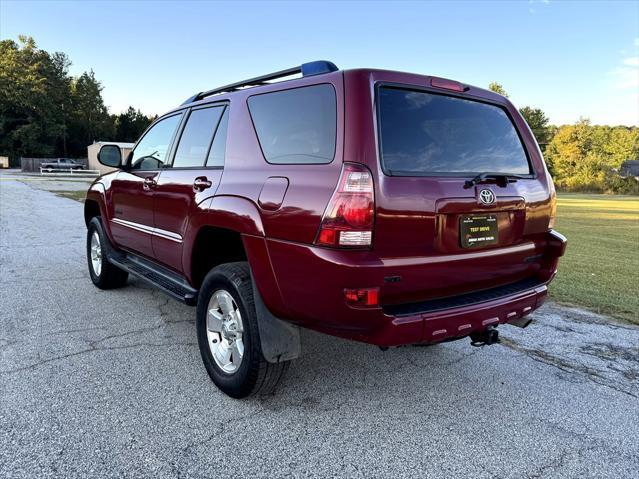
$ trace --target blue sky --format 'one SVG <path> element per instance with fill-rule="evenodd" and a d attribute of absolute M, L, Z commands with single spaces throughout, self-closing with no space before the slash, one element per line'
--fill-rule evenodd
<path fill-rule="evenodd" d="M 0 0 L 0 38 L 16 39 L 19 34 L 32 35 L 42 49 L 66 52 L 72 61 L 73 75 L 92 68 L 104 87 L 103 96 L 112 113 L 133 105 L 148 114 L 161 113 L 198 91 L 316 59 L 331 59 L 341 68 L 369 67 L 393 69 L 441 76 L 484 87 L 493 80 L 502 83 L 517 106 L 530 105 L 544 109 L 554 124 L 575 122 L 581 115 L 601 124 L 639 124 L 639 1 L 603 2 L 511 1 L 483 2 L 223 2 L 33 2 Z"/>

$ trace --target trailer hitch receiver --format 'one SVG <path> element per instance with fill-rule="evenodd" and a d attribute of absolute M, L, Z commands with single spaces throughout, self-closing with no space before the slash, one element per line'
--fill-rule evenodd
<path fill-rule="evenodd" d="M 495 326 L 490 326 L 485 329 L 479 332 L 470 335 L 471 345 L 477 347 L 499 343 L 500 343 L 499 334 Z"/>

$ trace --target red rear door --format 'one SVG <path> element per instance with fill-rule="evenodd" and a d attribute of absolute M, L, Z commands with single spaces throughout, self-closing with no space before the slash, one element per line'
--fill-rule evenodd
<path fill-rule="evenodd" d="M 184 266 L 182 261 L 184 237 L 191 217 L 205 200 L 213 196 L 219 184 L 223 169 L 228 120 L 228 104 L 215 104 L 190 110 L 175 147 L 171 165 L 162 170 L 155 187 L 154 208 L 154 225 L 153 246 L 154 254 L 158 261 L 180 273 L 184 272 Z"/>

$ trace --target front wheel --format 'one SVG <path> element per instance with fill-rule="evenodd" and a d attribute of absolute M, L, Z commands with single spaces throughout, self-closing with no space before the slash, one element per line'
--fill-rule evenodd
<path fill-rule="evenodd" d="M 265 360 L 261 348 L 249 266 L 245 261 L 220 265 L 210 271 L 204 280 L 198 296 L 196 327 L 199 347 L 204 364 L 211 379 L 226 394 L 236 399 L 258 394 L 262 395 L 271 393 L 283 376 L 288 367 L 288 362 L 270 363 Z"/>
<path fill-rule="evenodd" d="M 87 258 L 89 271 L 91 279 L 95 286 L 101 289 L 111 289 L 123 286 L 126 282 L 128 277 L 128 273 L 118 268 L 107 260 L 107 243 L 108 239 L 103 229 L 100 217 L 93 217 L 89 223 L 87 234 Z"/>

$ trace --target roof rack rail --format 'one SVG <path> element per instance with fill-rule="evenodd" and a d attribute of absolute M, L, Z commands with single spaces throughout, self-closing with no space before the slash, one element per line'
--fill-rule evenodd
<path fill-rule="evenodd" d="M 269 81 L 301 73 L 303 77 L 305 77 L 332 72 L 337 71 L 338 67 L 333 62 L 320 60 L 312 62 L 305 63 L 299 66 L 275 72 L 227 85 L 214 89 L 197 93 L 182 103 L 184 105 L 195 102 L 209 96 L 222 93 L 235 91 L 243 87 L 264 85 Z"/>

